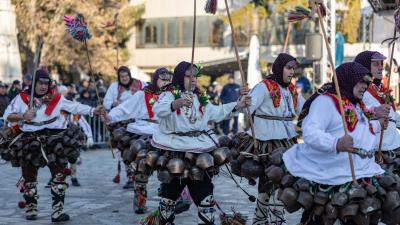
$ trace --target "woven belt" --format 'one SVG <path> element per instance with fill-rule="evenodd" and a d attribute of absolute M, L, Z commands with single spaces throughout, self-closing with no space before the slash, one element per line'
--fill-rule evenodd
<path fill-rule="evenodd" d="M 284 117 L 276 116 L 260 115 L 254 115 L 257 117 L 268 120 L 286 121 L 293 121 L 294 119 L 294 117 Z"/>
<path fill-rule="evenodd" d="M 55 117 L 51 119 L 46 121 L 38 122 L 28 121 L 24 121 L 25 124 L 35 126 L 41 126 L 53 123 L 54 122 L 59 118 L 57 117 Z"/>
<path fill-rule="evenodd" d="M 219 147 L 218 142 L 212 138 L 211 134 L 215 134 L 213 130 L 207 130 L 209 131 L 204 130 L 202 131 L 198 131 L 180 132 L 176 132 L 170 133 L 179 136 L 196 137 L 198 137 L 204 134 L 212 140 L 216 147 Z"/>
<path fill-rule="evenodd" d="M 160 123 L 156 120 L 146 119 L 140 119 L 140 120 L 155 124 L 159 124 Z"/>

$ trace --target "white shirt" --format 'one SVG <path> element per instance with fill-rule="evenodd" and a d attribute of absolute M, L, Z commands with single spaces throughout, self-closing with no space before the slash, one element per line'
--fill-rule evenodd
<path fill-rule="evenodd" d="M 333 185 L 340 185 L 352 181 L 350 166 L 347 152 L 343 152 L 337 153 L 336 146 L 338 139 L 344 135 L 343 127 L 340 113 L 336 109 L 333 100 L 328 96 L 320 96 L 315 99 L 310 108 L 309 113 L 305 118 L 302 126 L 304 143 L 294 145 L 284 153 L 283 158 L 286 167 L 291 174 L 295 176 L 305 178 L 320 184 Z M 348 134 L 353 137 L 354 147 L 364 149 L 368 151 L 374 151 L 375 147 L 375 135 L 370 132 L 368 121 L 364 114 L 358 115 L 358 122 L 354 131 Z M 355 171 L 356 179 L 373 176 L 384 173 L 380 166 L 375 161 L 375 157 L 362 159 L 358 154 L 352 154 Z M 370 121 L 375 133 L 380 132 L 380 125 L 378 121 Z M 356 107 L 361 110 L 359 106 Z"/>
<path fill-rule="evenodd" d="M 68 120 L 65 116 L 61 114 L 61 110 L 64 110 L 70 113 L 74 114 L 89 115 L 93 116 L 93 112 L 94 108 L 77 102 L 68 100 L 62 95 L 59 101 L 50 115 L 46 115 L 45 112 L 47 106 L 43 104 L 38 108 L 36 110 L 36 115 L 32 122 L 39 122 L 48 121 L 54 118 L 58 118 L 55 121 L 49 124 L 39 126 L 24 124 L 20 125 L 20 130 L 24 132 L 31 132 L 41 130 L 46 128 L 51 129 L 66 129 L 68 124 Z M 15 113 L 24 113 L 28 110 L 28 106 L 22 99 L 20 95 L 17 95 L 11 102 L 7 108 L 4 114 L 4 118 L 7 119 L 10 114 Z"/>
<path fill-rule="evenodd" d="M 209 131 L 208 124 L 209 121 L 213 121 L 218 122 L 224 120 L 232 111 L 236 105 L 236 102 L 220 105 L 215 105 L 208 103 L 203 109 L 204 114 L 201 113 L 199 109 L 200 103 L 197 96 L 195 94 L 192 108 L 187 110 L 189 115 L 193 114 L 196 120 L 193 124 L 189 120 L 184 108 L 180 108 L 180 114 L 178 115 L 177 111 L 171 111 L 171 104 L 175 99 L 171 92 L 163 92 L 160 96 L 158 100 L 153 107 L 153 111 L 160 121 L 159 129 L 154 133 L 152 141 L 153 146 L 159 148 L 172 151 L 190 152 L 199 153 L 213 151 L 216 147 L 213 141 L 214 140 L 218 142 L 217 138 L 214 134 L 210 134 L 213 140 L 208 135 L 204 134 L 197 137 L 179 136 L 171 133 L 176 132 L 203 131 Z"/>
<path fill-rule="evenodd" d="M 150 122 L 143 120 L 150 119 L 149 116 L 145 100 L 145 91 L 138 91 L 131 97 L 116 107 L 112 109 L 108 115 L 110 122 L 114 122 L 119 121 L 135 118 L 135 122 L 127 125 L 127 131 L 133 133 L 141 135 L 152 135 L 158 128 L 158 124 Z M 158 119 L 155 115 L 151 120 L 158 121 Z"/>
<path fill-rule="evenodd" d="M 284 117 L 291 117 L 295 115 L 299 114 L 305 101 L 301 94 L 298 95 L 297 103 L 297 107 L 294 109 L 292 96 L 288 88 L 282 88 L 279 84 L 281 95 L 280 105 L 276 108 L 274 107 L 272 97 L 271 99 L 270 93 L 266 86 L 262 81 L 253 88 L 249 94 L 252 98 L 252 104 L 250 108 L 250 112 L 253 113 L 255 110 L 255 115 L 262 115 Z M 278 139 L 276 140 L 285 139 L 290 139 L 297 136 L 297 133 L 295 129 L 295 126 L 292 121 L 287 121 L 269 120 L 254 116 L 254 127 L 256 139 L 264 141 Z M 250 129 L 247 133 L 251 135 Z"/>
<path fill-rule="evenodd" d="M 393 121 L 389 121 L 388 128 L 384 131 L 382 143 L 382 151 L 394 150 L 400 147 L 400 133 L 398 129 L 397 130 L 397 126 L 400 126 L 400 115 L 396 112 L 394 111 L 392 107 L 390 107 L 390 111 L 389 115 L 390 119 L 395 120 Z M 369 108 L 373 108 L 381 106 L 380 102 L 371 94 L 367 91 L 364 95 L 363 100 L 367 107 Z M 377 136 L 376 137 L 376 150 L 379 147 L 380 135 L 379 135 Z"/>
<path fill-rule="evenodd" d="M 103 104 L 106 109 L 106 110 L 110 110 L 112 107 L 113 103 L 117 101 L 118 95 L 119 93 L 118 89 L 119 85 L 118 82 L 113 82 L 109 87 L 103 101 Z M 121 95 L 119 101 L 120 99 L 121 103 L 125 101 L 131 97 L 134 93 L 132 94 L 131 90 L 127 89 L 129 90 L 124 90 Z M 139 80 L 141 82 L 141 86 L 142 90 L 146 85 L 147 87 L 147 83 L 144 82 Z"/>

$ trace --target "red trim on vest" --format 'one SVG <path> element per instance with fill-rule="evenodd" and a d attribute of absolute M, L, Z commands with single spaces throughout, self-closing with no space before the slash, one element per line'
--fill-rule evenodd
<path fill-rule="evenodd" d="M 276 81 L 270 79 L 267 79 L 263 80 L 264 85 L 265 84 L 273 102 L 274 107 L 277 108 L 280 106 L 281 96 L 279 85 Z M 288 87 L 289 90 L 292 96 L 292 99 L 294 108 L 298 107 L 297 106 L 298 98 L 298 94 L 295 87 L 291 82 Z"/>
<path fill-rule="evenodd" d="M 50 98 L 50 101 L 45 105 L 47 105 L 45 110 L 45 114 L 49 116 L 50 115 L 51 115 L 55 108 L 58 104 L 61 98 L 61 94 L 60 93 L 56 93 L 52 95 L 47 95 L 42 98 L 46 97 Z M 29 95 L 25 92 L 21 92 L 20 95 L 21 98 L 24 103 L 29 106 L 30 95 Z"/>
<path fill-rule="evenodd" d="M 377 100 L 378 100 L 380 104 L 385 104 L 385 96 L 387 95 L 388 91 L 382 84 L 381 87 L 379 91 L 380 92 L 384 94 L 384 96 L 379 96 L 378 92 L 375 87 L 377 87 L 373 84 L 371 84 L 368 88 L 368 92 Z M 395 105 L 393 101 L 392 100 L 390 104 L 393 110 L 396 111 L 396 109 Z M 390 89 L 389 93 L 389 95 L 391 91 Z"/>
<path fill-rule="evenodd" d="M 158 95 L 147 92 L 144 92 L 145 96 L 145 101 L 148 114 L 148 115 L 151 120 L 154 116 L 154 112 L 152 110 L 152 104 L 150 104 L 150 101 L 153 97 L 156 101 L 158 99 Z"/>

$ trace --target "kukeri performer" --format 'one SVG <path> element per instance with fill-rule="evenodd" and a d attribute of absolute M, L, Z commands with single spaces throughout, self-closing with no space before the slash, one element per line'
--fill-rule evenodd
<path fill-rule="evenodd" d="M 132 118 L 136 121 L 127 125 L 127 132 L 133 135 L 130 139 L 128 143 L 132 143 L 131 147 L 128 145 L 126 149 L 122 151 L 122 157 L 124 162 L 133 169 L 134 181 L 134 189 L 135 193 L 133 202 L 134 210 L 137 214 L 141 214 L 145 213 L 147 209 L 146 205 L 147 197 L 147 186 L 149 174 L 150 171 L 143 171 L 143 164 L 140 168 L 140 161 L 143 154 L 146 157 L 147 152 L 152 149 L 151 145 L 147 143 L 143 146 L 143 149 L 137 149 L 137 145 L 143 145 L 143 140 L 149 140 L 153 134 L 158 128 L 158 119 L 154 114 L 152 110 L 153 105 L 162 91 L 164 87 L 171 83 L 173 74 L 165 68 L 158 68 L 152 76 L 152 81 L 150 85 L 145 87 L 144 90 L 140 90 L 124 102 L 112 109 L 104 118 L 106 122 L 111 123 Z M 141 140 L 137 142 L 133 141 L 139 139 Z M 135 164 L 132 167 L 131 164 Z"/>
<path fill-rule="evenodd" d="M 254 179 L 259 178 L 257 204 L 253 220 L 253 224 L 262 225 L 271 223 L 284 224 L 284 213 L 282 207 L 269 205 L 269 199 L 274 189 L 263 169 L 268 167 L 271 163 L 271 158 L 272 154 L 280 154 L 288 148 L 297 142 L 297 134 L 293 120 L 300 111 L 305 101 L 301 94 L 297 94 L 295 87 L 291 82 L 298 64 L 295 58 L 288 54 L 280 53 L 273 64 L 272 69 L 273 74 L 269 76 L 253 88 L 249 95 L 252 99 L 252 104 L 250 107 L 250 113 L 254 114 L 254 127 L 255 133 L 259 146 L 258 152 L 260 156 L 256 162 L 252 157 L 246 157 L 245 153 L 255 154 L 254 143 L 249 130 L 247 133 L 240 133 L 233 138 L 235 144 L 234 149 L 238 150 L 234 155 L 234 159 L 231 163 L 232 172 L 240 176 L 243 176 L 249 179 L 254 183 Z M 271 208 L 279 209 L 273 216 Z"/>
<path fill-rule="evenodd" d="M 118 81 L 111 84 L 108 89 L 104 98 L 103 103 L 106 110 L 109 111 L 113 108 L 124 102 L 130 98 L 138 91 L 143 89 L 147 84 L 140 80 L 134 79 L 131 74 L 131 72 L 129 68 L 125 66 L 120 66 L 117 71 L 117 77 Z M 132 169 L 125 165 L 125 169 L 127 177 L 127 181 L 123 188 L 126 189 L 134 188 L 133 184 Z M 125 123 L 117 124 L 117 127 L 113 126 L 109 126 L 111 132 L 120 125 L 124 126 L 129 122 Z"/>
<path fill-rule="evenodd" d="M 283 154 L 284 165 L 283 169 L 289 173 L 277 182 L 281 184 L 280 198 L 288 211 L 292 212 L 296 211 L 301 207 L 305 209 L 302 220 L 303 224 L 334 224 L 337 219 L 341 220 L 342 224 L 377 224 L 381 216 L 381 209 L 386 216 L 394 213 L 395 205 L 399 205 L 398 191 L 393 186 L 394 177 L 387 175 L 375 161 L 374 154 L 376 135 L 387 126 L 387 114 L 377 118 L 373 111 L 368 109 L 362 100 L 372 80 L 370 71 L 360 64 L 353 62 L 340 65 L 336 70 L 337 78 L 341 93 L 346 125 L 349 132 L 345 135 L 339 106 L 340 102 L 337 98 L 334 84 L 330 83 L 326 84 L 307 100 L 299 117 L 304 143 L 294 145 Z M 359 185 L 353 184 L 349 160 L 349 152 L 351 153 L 355 174 L 355 179 Z M 375 117 L 379 120 L 371 120 Z"/>
<path fill-rule="evenodd" d="M 37 181 L 38 169 L 47 165 L 50 169 L 52 177 L 51 187 L 52 203 L 52 211 L 51 218 L 52 222 L 59 222 L 69 220 L 69 216 L 63 212 L 65 193 L 68 186 L 65 180 L 67 174 L 65 169 L 67 165 L 68 161 L 75 161 L 79 156 L 79 148 L 82 144 L 83 136 L 78 127 L 70 126 L 66 118 L 62 115 L 62 111 L 66 111 L 70 113 L 79 113 L 83 115 L 91 115 L 100 113 L 101 107 L 94 108 L 75 102 L 70 101 L 66 99 L 60 94 L 50 89 L 50 77 L 46 70 L 41 69 L 36 71 L 35 78 L 35 86 L 21 93 L 15 97 L 5 111 L 4 117 L 10 124 L 18 124 L 19 128 L 22 133 L 14 139 L 10 147 L 11 164 L 15 167 L 21 167 L 22 171 L 22 176 L 25 181 L 25 189 L 24 196 L 26 203 L 26 220 L 37 220 Z M 33 108 L 29 108 L 30 93 L 32 88 L 34 88 Z"/>
<path fill-rule="evenodd" d="M 176 66 L 172 84 L 176 87 L 169 91 L 162 93 L 153 107 L 153 111 L 160 121 L 159 129 L 153 134 L 152 145 L 157 148 L 165 161 L 159 168 L 158 177 L 161 182 L 160 199 L 158 210 L 145 218 L 142 224 L 174 224 L 176 201 L 186 185 L 198 209 L 198 224 L 214 225 L 214 206 L 212 178 L 217 167 L 226 163 L 226 157 L 215 157 L 227 155 L 226 149 L 221 148 L 217 149 L 218 144 L 216 136 L 207 126 L 209 121 L 217 122 L 223 120 L 233 112 L 242 108 L 251 103 L 251 98 L 243 95 L 239 101 L 218 106 L 208 103 L 208 98 L 196 88 L 197 82 L 198 68 L 190 63 L 183 61 Z M 241 93 L 246 92 L 246 87 L 241 87 Z"/>
<path fill-rule="evenodd" d="M 384 132 L 382 141 L 381 150 L 383 153 L 383 164 L 385 170 L 395 173 L 400 175 L 400 133 L 397 127 L 400 127 L 400 115 L 396 112 L 396 108 L 393 97 L 390 96 L 390 102 L 386 102 L 388 93 L 388 88 L 384 86 L 382 82 L 383 74 L 382 75 L 383 67 L 383 62 L 387 58 L 380 53 L 373 51 L 364 51 L 357 55 L 354 61 L 360 63 L 370 71 L 373 77 L 373 81 L 364 95 L 363 101 L 368 108 L 377 108 L 382 105 L 384 105 L 386 110 L 390 110 L 388 127 Z M 380 136 L 376 136 L 376 149 L 379 149 Z"/>

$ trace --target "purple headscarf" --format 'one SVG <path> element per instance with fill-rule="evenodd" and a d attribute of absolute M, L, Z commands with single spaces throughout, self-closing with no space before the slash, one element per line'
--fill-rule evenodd
<path fill-rule="evenodd" d="M 284 53 L 280 53 L 274 62 L 272 66 L 272 70 L 273 74 L 268 76 L 267 79 L 271 79 L 274 80 L 281 85 L 281 86 L 286 87 L 290 84 L 288 83 L 284 83 L 283 80 L 283 74 L 284 68 L 287 63 L 292 61 L 296 61 L 296 58 L 288 54 Z"/>
<path fill-rule="evenodd" d="M 353 88 L 358 82 L 363 81 L 365 76 L 368 75 L 372 77 L 369 70 L 362 65 L 356 62 L 349 62 L 341 65 L 336 69 L 336 73 L 340 90 L 341 95 L 346 97 L 348 99 L 354 104 L 360 101 L 354 97 L 353 92 Z M 319 95 L 327 93 L 336 94 L 335 86 L 333 82 L 331 83 L 326 83 L 306 101 L 299 116 L 298 122 L 298 126 L 301 127 L 302 120 L 307 116 L 310 107 L 312 103 Z"/>
<path fill-rule="evenodd" d="M 151 83 L 151 84 L 145 87 L 145 90 L 155 93 L 161 91 L 157 84 L 157 80 L 158 80 L 160 75 L 165 73 L 173 75 L 169 70 L 163 67 L 157 69 L 152 76 Z"/>
<path fill-rule="evenodd" d="M 184 83 L 184 79 L 186 70 L 190 69 L 191 63 L 184 61 L 182 61 L 175 67 L 173 77 L 172 84 L 176 87 L 183 91 L 185 90 Z M 193 67 L 197 69 L 199 68 L 197 66 L 193 64 Z M 196 74 L 193 74 L 193 76 L 196 76 Z"/>
<path fill-rule="evenodd" d="M 51 88 L 51 81 L 50 76 L 47 70 L 43 69 L 37 69 L 35 73 L 35 82 L 32 82 L 31 86 L 25 91 L 29 96 L 31 93 L 33 83 L 37 84 L 39 79 L 44 79 L 48 80 L 49 84 L 47 93 L 46 94 L 50 92 Z M 39 98 L 45 96 L 43 95 L 40 96 L 35 93 L 35 97 Z"/>
<path fill-rule="evenodd" d="M 387 58 L 380 53 L 376 51 L 364 51 L 360 53 L 355 57 L 354 62 L 360 63 L 370 71 L 371 71 L 371 63 L 374 57 L 375 56 L 376 56 L 383 61 L 383 60 Z M 378 79 L 374 78 L 374 85 L 375 83 L 378 87 L 381 83 L 381 79 Z"/>
<path fill-rule="evenodd" d="M 118 81 L 119 85 L 126 87 L 124 88 L 129 88 L 129 87 L 131 84 L 133 80 L 132 76 L 131 75 L 130 69 L 128 67 L 124 66 L 120 66 L 117 71 Z M 128 84 L 127 85 L 123 85 L 120 79 L 120 72 L 124 72 L 128 73 L 128 74 L 130 78 L 130 80 Z"/>

